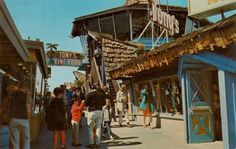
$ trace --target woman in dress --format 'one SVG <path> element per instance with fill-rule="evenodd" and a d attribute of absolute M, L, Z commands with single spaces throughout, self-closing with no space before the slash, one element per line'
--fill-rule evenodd
<path fill-rule="evenodd" d="M 152 129 L 152 115 L 154 111 L 153 98 L 151 90 L 149 85 L 147 84 L 145 84 L 143 89 L 141 91 L 141 98 L 142 100 L 140 104 L 140 109 L 143 111 L 144 117 L 143 125 L 144 127 L 147 126 L 146 123 L 146 117 L 149 116 L 149 124 L 148 124 Z"/>

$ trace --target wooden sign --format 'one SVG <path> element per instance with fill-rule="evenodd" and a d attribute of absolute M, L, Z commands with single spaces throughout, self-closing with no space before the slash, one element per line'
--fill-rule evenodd
<path fill-rule="evenodd" d="M 232 11 L 230 10 L 235 10 L 236 6 L 236 0 L 188 0 L 188 12 L 189 16 L 190 16 L 202 19 L 211 16 L 218 14 L 221 14 L 222 10 L 224 12 Z"/>
<path fill-rule="evenodd" d="M 77 67 L 82 65 L 82 59 L 84 58 L 82 54 L 74 52 L 60 51 L 52 51 L 52 50 L 47 52 L 47 63 L 48 65 L 61 66 L 70 66 Z"/>

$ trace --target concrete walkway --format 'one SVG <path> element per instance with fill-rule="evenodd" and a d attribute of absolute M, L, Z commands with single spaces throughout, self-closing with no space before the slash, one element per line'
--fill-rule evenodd
<path fill-rule="evenodd" d="M 117 123 L 114 123 L 112 130 L 114 134 L 115 138 L 115 143 L 108 140 L 103 140 L 100 149 L 223 149 L 223 143 L 221 142 L 206 143 L 198 144 L 185 144 L 184 141 L 183 125 L 183 121 L 169 120 L 162 119 L 162 129 L 151 129 L 147 127 L 143 127 L 137 123 L 133 128 L 123 127 L 118 127 Z M 35 144 L 31 147 L 34 149 L 52 149 L 52 138 L 51 133 L 44 128 L 41 132 L 39 137 Z M 81 134 L 80 136 L 81 142 L 84 145 L 80 147 L 71 147 L 71 130 L 67 130 L 67 149 L 86 149 L 85 145 L 88 144 L 88 139 L 87 128 L 85 125 L 85 118 L 84 121 L 84 127 L 80 130 Z"/>

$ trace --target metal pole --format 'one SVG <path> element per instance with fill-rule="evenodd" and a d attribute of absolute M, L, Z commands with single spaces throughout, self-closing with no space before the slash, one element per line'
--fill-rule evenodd
<path fill-rule="evenodd" d="M 150 24 L 151 23 L 153 22 L 150 20 L 140 35 L 137 40 L 139 40 L 142 36 Z"/>
<path fill-rule="evenodd" d="M 168 44 L 168 30 L 166 30 L 166 41 Z"/>
<path fill-rule="evenodd" d="M 167 13 L 169 13 L 168 4 L 168 0 L 167 1 Z"/>
<path fill-rule="evenodd" d="M 156 45 L 158 41 L 159 41 L 163 34 L 166 30 L 167 29 L 164 29 L 156 41 L 155 44 Z"/>
<path fill-rule="evenodd" d="M 99 17 L 98 18 L 98 22 L 99 32 L 101 32 L 101 29 Z"/>
<path fill-rule="evenodd" d="M 114 15 L 112 14 L 113 27 L 115 38 L 116 39 L 117 39 L 116 28 L 115 24 Z"/>
<path fill-rule="evenodd" d="M 152 20 L 152 26 L 151 24 L 152 30 L 152 48 L 153 50 L 155 45 L 154 42 L 154 22 Z"/>
<path fill-rule="evenodd" d="M 129 16 L 130 28 L 130 39 L 132 42 L 133 38 L 133 28 L 132 23 L 133 25 L 132 20 L 132 14 L 133 13 L 129 12 Z"/>
<path fill-rule="evenodd" d="M 221 19 L 225 19 L 226 18 L 224 14 L 224 10 L 222 8 L 221 11 Z"/>

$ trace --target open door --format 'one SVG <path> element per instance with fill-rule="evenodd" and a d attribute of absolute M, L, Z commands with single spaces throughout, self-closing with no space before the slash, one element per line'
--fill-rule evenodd
<path fill-rule="evenodd" d="M 213 129 L 213 121 L 211 109 L 210 105 L 211 101 L 211 90 L 210 86 L 211 82 L 210 72 L 209 71 L 199 70 L 187 70 L 185 75 L 186 77 L 186 101 L 186 116 L 188 120 L 187 122 L 188 128 L 187 134 L 188 136 L 188 142 L 191 143 L 195 143 L 210 142 L 214 140 Z"/>

